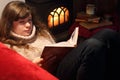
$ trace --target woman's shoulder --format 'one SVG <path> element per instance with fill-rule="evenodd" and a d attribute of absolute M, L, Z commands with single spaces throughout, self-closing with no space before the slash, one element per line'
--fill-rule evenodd
<path fill-rule="evenodd" d="M 55 39 L 51 32 L 48 30 L 43 30 L 43 33 L 40 33 L 39 37 L 44 37 L 44 38 L 49 40 L 54 43 L 55 43 Z"/>

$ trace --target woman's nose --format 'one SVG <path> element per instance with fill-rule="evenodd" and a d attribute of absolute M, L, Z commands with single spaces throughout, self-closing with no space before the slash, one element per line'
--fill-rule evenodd
<path fill-rule="evenodd" d="M 30 22 L 26 22 L 25 26 L 28 28 L 32 25 L 31 24 Z"/>

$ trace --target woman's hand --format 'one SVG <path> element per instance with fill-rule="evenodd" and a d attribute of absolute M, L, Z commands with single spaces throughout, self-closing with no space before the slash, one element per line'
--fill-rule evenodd
<path fill-rule="evenodd" d="M 40 66 L 42 66 L 43 58 L 37 57 L 32 61 L 32 62 Z"/>

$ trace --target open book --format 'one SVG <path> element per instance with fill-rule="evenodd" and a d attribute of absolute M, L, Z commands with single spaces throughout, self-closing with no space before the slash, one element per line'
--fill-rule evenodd
<path fill-rule="evenodd" d="M 51 73 L 54 74 L 60 62 L 64 57 L 64 56 L 70 52 L 71 50 L 77 46 L 78 35 L 79 27 L 76 27 L 72 34 L 71 35 L 70 39 L 66 41 L 56 43 L 56 44 L 47 45 L 45 46 L 41 56 L 44 60 L 42 64 L 42 67 Z"/>

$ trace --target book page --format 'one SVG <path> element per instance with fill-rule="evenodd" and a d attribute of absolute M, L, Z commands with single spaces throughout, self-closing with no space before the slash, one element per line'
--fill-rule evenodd
<path fill-rule="evenodd" d="M 53 74 L 54 72 L 55 74 L 55 70 L 56 71 L 58 66 L 60 62 L 71 50 L 75 48 L 77 44 L 78 36 L 79 27 L 76 27 L 72 34 L 71 35 L 71 36 L 69 40 L 57 43 L 56 44 L 48 45 L 45 46 L 41 56 L 44 60 L 42 63 L 41 67 L 48 71 L 49 72 Z"/>
<path fill-rule="evenodd" d="M 74 45 L 78 45 L 77 44 L 78 39 L 79 27 L 76 27 L 72 34 L 70 38 L 67 42 Z"/>
<path fill-rule="evenodd" d="M 72 34 L 71 35 L 70 39 L 66 41 L 59 42 L 54 44 L 46 45 L 47 46 L 52 46 L 56 47 L 54 46 L 63 47 L 75 47 L 77 44 L 78 37 L 79 27 L 76 27 Z"/>

